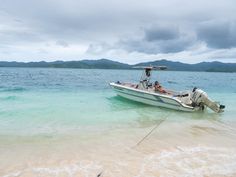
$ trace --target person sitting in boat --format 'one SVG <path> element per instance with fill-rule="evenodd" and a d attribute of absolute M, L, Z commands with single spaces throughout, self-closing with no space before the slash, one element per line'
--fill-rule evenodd
<path fill-rule="evenodd" d="M 165 93 L 170 94 L 164 89 L 163 88 L 158 81 L 155 81 L 154 87 L 154 91 L 156 91 L 161 93 Z"/>

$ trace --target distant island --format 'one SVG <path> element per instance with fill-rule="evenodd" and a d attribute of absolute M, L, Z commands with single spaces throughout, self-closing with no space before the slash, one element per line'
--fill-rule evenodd
<path fill-rule="evenodd" d="M 106 59 L 99 59 L 97 60 L 91 60 L 69 61 L 61 61 L 47 62 L 43 61 L 37 62 L 14 62 L 0 61 L 0 67 L 16 67 L 47 68 L 69 68 L 90 69 L 134 69 L 134 67 L 139 66 L 155 66 L 162 65 L 167 66 L 168 70 L 175 71 L 196 71 L 217 72 L 236 72 L 236 63 L 224 63 L 215 61 L 211 62 L 202 62 L 195 64 L 190 64 L 165 60 L 165 59 L 148 62 L 139 63 L 132 65 L 118 62 Z"/>

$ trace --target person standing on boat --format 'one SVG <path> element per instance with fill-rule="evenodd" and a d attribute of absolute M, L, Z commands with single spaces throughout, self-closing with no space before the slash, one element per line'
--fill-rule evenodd
<path fill-rule="evenodd" d="M 141 77 L 140 82 L 137 86 L 137 88 L 142 89 L 148 89 L 149 85 L 150 85 L 151 71 L 152 68 L 151 67 L 147 67 L 146 69 L 145 67 L 145 70 Z"/>

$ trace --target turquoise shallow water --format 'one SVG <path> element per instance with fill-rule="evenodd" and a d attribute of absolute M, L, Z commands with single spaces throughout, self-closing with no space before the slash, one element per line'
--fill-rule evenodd
<path fill-rule="evenodd" d="M 0 176 L 9 177 L 24 176 L 82 176 L 93 177 L 101 173 L 103 177 L 122 176 L 130 177 L 155 176 L 236 176 L 236 106 L 236 73 L 179 72 L 168 71 L 154 72 L 152 78 L 161 82 L 164 87 L 175 90 L 183 90 L 192 89 L 195 85 L 207 92 L 209 97 L 226 105 L 225 113 L 219 114 L 209 111 L 193 113 L 180 112 L 167 109 L 154 107 L 127 100 L 117 96 L 109 86 L 109 82 L 118 81 L 138 82 L 141 72 L 132 70 L 100 70 L 66 69 L 16 68 L 0 68 Z M 136 144 L 157 125 L 159 126 L 139 145 Z"/>
<path fill-rule="evenodd" d="M 126 81 L 137 82 L 141 73 L 140 71 L 118 70 L 106 70 L 60 69 L 0 68 L 0 127 L 1 125 L 0 134 L 2 135 L 17 134 L 15 135 L 54 134 L 60 134 L 83 130 L 93 131 L 106 128 L 104 129 L 114 128 L 114 126 L 136 126 L 141 122 L 145 122 L 145 117 L 147 117 L 146 121 L 155 120 L 164 116 L 168 113 L 176 114 L 172 121 L 180 121 L 185 119 L 198 119 L 216 117 L 223 121 L 235 121 L 236 110 L 235 105 L 236 101 L 236 73 L 218 73 L 196 72 L 176 72 L 170 71 L 156 72 L 152 75 L 153 80 L 158 80 L 167 88 L 179 90 L 191 89 L 196 86 L 206 91 L 211 98 L 226 105 L 226 109 L 225 113 L 218 115 L 214 114 L 209 111 L 203 114 L 199 113 L 189 114 L 149 106 L 126 100 L 115 95 L 109 86 L 109 82 L 116 81 Z"/>

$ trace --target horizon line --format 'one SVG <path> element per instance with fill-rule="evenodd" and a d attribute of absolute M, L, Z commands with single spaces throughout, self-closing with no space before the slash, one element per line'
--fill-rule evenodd
<path fill-rule="evenodd" d="M 61 60 L 47 61 L 43 60 L 37 61 L 14 61 L 16 60 L 10 61 L 5 61 L 7 60 L 0 61 L 1 62 L 5 62 L 12 63 L 10 62 L 23 63 L 38 63 L 43 62 L 47 63 L 58 62 L 76 62 L 83 61 L 87 60 L 92 61 L 107 60 L 120 63 L 125 64 L 132 65 L 136 65 L 142 63 L 154 62 L 159 61 L 163 61 L 163 60 L 171 62 L 177 62 L 185 64 L 189 64 L 192 65 L 202 63 L 211 63 L 215 62 L 227 64 L 236 64 L 236 62 L 224 62 L 215 60 L 211 61 L 203 61 L 195 63 L 188 63 L 179 61 L 175 61 L 167 59 L 162 59 L 152 60 L 140 62 L 133 64 L 126 63 L 110 59 L 105 58 L 101 58 L 99 59 L 87 59 L 71 60 Z"/>

